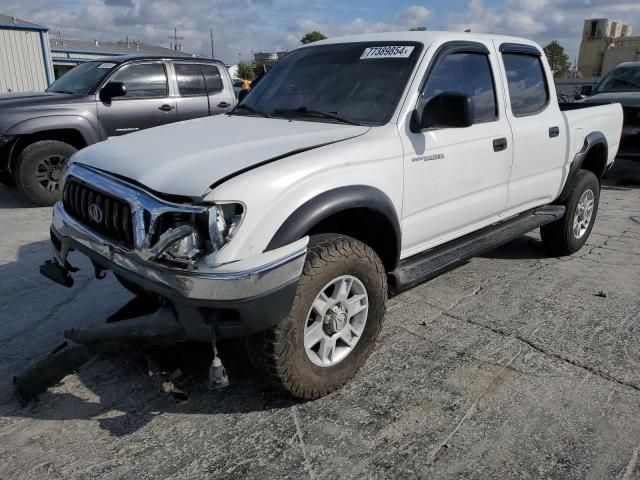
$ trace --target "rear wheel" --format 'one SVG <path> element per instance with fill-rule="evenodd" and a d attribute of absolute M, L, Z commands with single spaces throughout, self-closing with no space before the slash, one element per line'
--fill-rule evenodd
<path fill-rule="evenodd" d="M 267 332 L 249 338 L 251 360 L 268 373 L 273 382 L 290 392 L 293 396 L 304 399 L 314 399 L 325 395 L 337 389 L 349 380 L 364 363 L 373 349 L 384 318 L 387 296 L 387 286 L 385 270 L 378 256 L 370 247 L 355 239 L 340 235 L 320 235 L 312 237 L 309 249 L 290 314 Z"/>
<path fill-rule="evenodd" d="M 64 142 L 53 140 L 42 140 L 29 145 L 23 149 L 17 160 L 14 173 L 16 184 L 27 196 L 33 204 L 40 206 L 53 205 L 60 197 L 61 178 L 70 156 L 78 150 L 74 147 Z"/>
<path fill-rule="evenodd" d="M 600 182 L 594 173 L 584 170 L 580 170 L 573 188 L 566 203 L 566 212 L 564 217 L 541 228 L 541 236 L 547 251 L 552 254 L 558 256 L 569 255 L 578 251 L 586 242 L 591 232 L 596 218 L 600 193 Z"/>

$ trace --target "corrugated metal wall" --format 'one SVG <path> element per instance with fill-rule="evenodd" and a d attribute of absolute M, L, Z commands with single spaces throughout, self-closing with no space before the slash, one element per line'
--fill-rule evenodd
<path fill-rule="evenodd" d="M 28 30 L 4 29 L 0 27 L 0 93 L 34 91 L 42 91 L 48 87 L 46 67 L 47 52 L 43 52 L 40 32 Z M 46 49 L 49 45 L 47 34 L 43 32 Z"/>

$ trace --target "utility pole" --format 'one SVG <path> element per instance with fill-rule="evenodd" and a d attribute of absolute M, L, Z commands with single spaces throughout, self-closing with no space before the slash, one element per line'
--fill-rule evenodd
<path fill-rule="evenodd" d="M 213 34 L 213 30 L 211 27 L 210 31 L 211 49 L 211 58 L 213 59 L 215 58 L 214 53 L 214 41 Z"/>
<path fill-rule="evenodd" d="M 167 37 L 172 40 L 171 49 L 177 51 L 183 51 L 183 45 L 177 42 L 180 40 L 184 40 L 184 37 L 180 36 L 178 36 L 177 32 L 177 28 L 174 28 L 174 35 L 171 35 Z"/>

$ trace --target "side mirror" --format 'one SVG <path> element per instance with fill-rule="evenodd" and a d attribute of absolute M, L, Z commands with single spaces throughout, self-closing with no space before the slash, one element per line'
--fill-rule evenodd
<path fill-rule="evenodd" d="M 126 85 L 121 82 L 110 82 L 104 86 L 100 92 L 99 95 L 100 100 L 105 103 L 109 103 L 115 97 L 125 96 L 127 93 Z"/>
<path fill-rule="evenodd" d="M 473 125 L 475 111 L 473 101 L 470 96 L 460 93 L 444 92 L 432 98 L 425 106 L 420 117 L 419 126 L 419 132 L 431 128 L 465 128 Z"/>
<path fill-rule="evenodd" d="M 250 90 L 248 89 L 244 89 L 239 91 L 237 96 L 238 100 L 238 103 L 242 102 L 247 95 L 248 95 Z"/>
<path fill-rule="evenodd" d="M 594 88 L 593 87 L 592 85 L 583 85 L 580 90 L 580 95 L 583 97 L 591 96 L 593 93 Z"/>

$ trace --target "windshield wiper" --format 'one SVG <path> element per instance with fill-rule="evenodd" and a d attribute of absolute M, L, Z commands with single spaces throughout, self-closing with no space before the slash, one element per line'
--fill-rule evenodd
<path fill-rule="evenodd" d="M 242 109 L 243 109 L 251 113 L 257 114 L 262 116 L 266 118 L 271 118 L 270 115 L 245 104 L 237 104 L 229 113 L 229 115 L 234 114 L 237 110 Z"/>
<path fill-rule="evenodd" d="M 326 118 L 335 120 L 343 123 L 360 126 L 362 123 L 350 119 L 340 115 L 339 112 L 328 112 L 320 110 L 311 109 L 307 107 L 303 106 L 295 109 L 277 109 L 272 112 L 272 114 L 302 114 L 302 116 L 307 116 L 311 115 L 320 116 Z"/>

